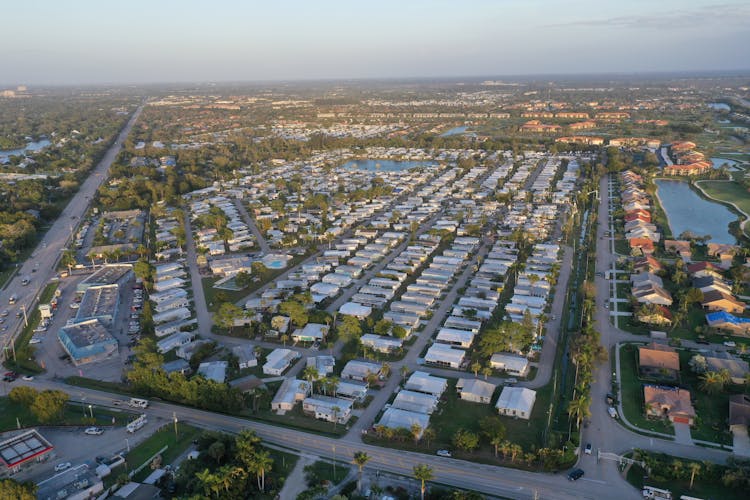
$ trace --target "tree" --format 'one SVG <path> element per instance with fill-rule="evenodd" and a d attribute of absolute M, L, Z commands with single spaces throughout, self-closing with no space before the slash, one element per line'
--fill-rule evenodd
<path fill-rule="evenodd" d="M 359 477 L 358 478 L 358 490 L 362 493 L 362 479 L 363 469 L 365 465 L 370 459 L 369 455 L 366 452 L 358 451 L 354 453 L 353 459 L 353 463 L 357 465 Z"/>
<path fill-rule="evenodd" d="M 298 327 L 302 327 L 306 325 L 308 321 L 308 315 L 304 305 L 295 300 L 287 300 L 280 304 L 279 311 L 283 314 L 290 317 L 291 321 Z"/>
<path fill-rule="evenodd" d="M 382 335 L 388 335 L 393 325 L 391 321 L 385 319 L 381 319 L 375 323 L 373 330 L 375 334 Z"/>
<path fill-rule="evenodd" d="M 222 441 L 216 441 L 210 445 L 207 451 L 208 455 L 216 461 L 217 465 L 219 465 L 226 454 L 226 447 Z"/>
<path fill-rule="evenodd" d="M 66 404 L 69 398 L 68 394 L 59 390 L 44 390 L 38 394 L 30 408 L 32 412 L 42 424 L 51 423 L 61 418 Z"/>
<path fill-rule="evenodd" d="M 265 476 L 267 472 L 270 472 L 273 464 L 273 460 L 270 456 L 269 452 L 265 451 L 259 451 L 254 454 L 252 463 L 249 469 L 256 473 L 256 478 L 258 482 L 258 487 L 261 492 L 265 492 Z"/>
<path fill-rule="evenodd" d="M 362 333 L 362 329 L 359 321 L 356 317 L 349 315 L 344 315 L 343 318 L 338 326 L 339 337 L 346 342 L 354 338 L 358 337 Z"/>
<path fill-rule="evenodd" d="M 306 366 L 302 373 L 302 377 L 310 383 L 312 388 L 314 381 L 318 380 L 319 376 L 319 372 L 315 366 Z"/>
<path fill-rule="evenodd" d="M 12 389 L 8 395 L 9 399 L 12 401 L 20 404 L 27 408 L 27 409 L 31 407 L 39 394 L 37 390 L 31 387 L 27 386 L 17 386 Z"/>
<path fill-rule="evenodd" d="M 75 255 L 75 253 L 71 250 L 65 250 L 61 257 L 60 263 L 68 268 L 69 275 L 72 274 L 72 267 L 76 265 L 77 261 Z"/>
<path fill-rule="evenodd" d="M 695 477 L 701 472 L 701 464 L 698 462 L 691 462 L 689 465 L 690 473 L 691 473 L 689 489 L 692 489 Z"/>
<path fill-rule="evenodd" d="M 476 378 L 478 376 L 478 372 L 482 369 L 482 366 L 480 362 L 479 361 L 475 361 L 471 366 L 471 370 L 474 374 Z"/>
<path fill-rule="evenodd" d="M 692 372 L 700 374 L 705 373 L 708 367 L 705 357 L 699 354 L 695 354 L 689 361 L 688 364 Z"/>
<path fill-rule="evenodd" d="M 400 371 L 400 372 L 402 379 L 405 379 L 409 372 L 409 369 L 407 365 L 405 364 L 401 366 Z"/>
<path fill-rule="evenodd" d="M 391 367 L 390 363 L 386 362 L 385 361 L 382 365 L 381 370 L 381 374 L 384 378 L 388 378 L 391 372 Z"/>
<path fill-rule="evenodd" d="M 422 435 L 423 430 L 422 426 L 419 423 L 415 422 L 411 424 L 410 431 L 410 432 L 414 440 L 415 445 L 417 444 L 419 440 Z"/>
<path fill-rule="evenodd" d="M 422 437 L 422 439 L 426 442 L 428 449 L 430 445 L 430 443 L 436 437 L 436 433 L 434 429 L 432 427 L 428 427 L 423 430 Z"/>
<path fill-rule="evenodd" d="M 13 479 L 0 479 L 0 499 L 29 500 L 36 500 L 37 496 L 37 486 L 32 482 L 19 482 Z"/>
<path fill-rule="evenodd" d="M 590 396 L 582 394 L 571 400 L 568 405 L 568 414 L 576 419 L 576 428 L 580 429 L 581 421 L 590 415 Z"/>
<path fill-rule="evenodd" d="M 488 439 L 494 448 L 495 456 L 497 457 L 499 447 L 505 438 L 506 434 L 506 429 L 500 417 L 494 415 L 482 418 L 479 423 L 482 432 Z"/>
<path fill-rule="evenodd" d="M 479 437 L 476 433 L 469 431 L 465 429 L 459 429 L 454 435 L 453 440 L 453 444 L 458 448 L 465 451 L 469 452 L 477 448 L 479 444 Z"/>
<path fill-rule="evenodd" d="M 403 339 L 407 336 L 407 332 L 405 328 L 399 325 L 394 325 L 391 331 L 392 335 L 392 336 L 396 338 Z"/>
<path fill-rule="evenodd" d="M 425 482 L 432 480 L 434 476 L 432 468 L 425 464 L 418 464 L 413 467 L 413 474 L 415 478 L 421 482 L 421 500 L 424 500 L 425 490 Z"/>
<path fill-rule="evenodd" d="M 699 388 L 708 394 L 715 395 L 723 391 L 730 378 L 729 376 L 729 372 L 725 370 L 719 371 L 707 371 L 700 376 Z"/>
<path fill-rule="evenodd" d="M 260 443 L 260 439 L 252 430 L 244 429 L 237 436 L 235 440 L 235 456 L 248 470 L 254 459 L 256 450 L 256 446 Z"/>
<path fill-rule="evenodd" d="M 217 312 L 214 316 L 214 321 L 219 327 L 231 330 L 235 324 L 235 320 L 245 316 L 245 311 L 238 306 L 230 302 L 223 302 L 220 306 Z"/>
<path fill-rule="evenodd" d="M 489 376 L 491 376 L 493 373 L 493 368 L 489 365 L 486 366 L 481 369 L 485 380 L 487 380 Z"/>

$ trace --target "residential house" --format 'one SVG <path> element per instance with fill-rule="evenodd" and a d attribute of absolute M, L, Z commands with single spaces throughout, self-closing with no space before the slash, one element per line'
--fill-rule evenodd
<path fill-rule="evenodd" d="M 311 392 L 311 383 L 307 381 L 296 379 L 292 377 L 284 378 L 284 380 L 277 391 L 271 403 L 271 409 L 274 411 L 288 411 L 292 410 L 295 404 L 305 399 Z"/>
<path fill-rule="evenodd" d="M 226 377 L 228 366 L 228 362 L 219 360 L 220 361 L 209 361 L 200 363 L 197 373 L 207 379 L 218 383 L 222 383 L 226 382 Z"/>
<path fill-rule="evenodd" d="M 665 306 L 653 304 L 652 307 L 643 306 L 639 308 L 636 313 L 636 317 L 640 322 L 652 325 L 663 326 L 668 326 L 672 324 L 673 318 L 671 311 Z"/>
<path fill-rule="evenodd" d="M 348 379 L 366 382 L 370 374 L 374 374 L 379 377 L 381 376 L 382 365 L 378 363 L 356 360 L 350 360 L 344 367 L 340 376 L 341 379 Z"/>
<path fill-rule="evenodd" d="M 409 390 L 431 394 L 439 398 L 447 388 L 447 379 L 434 376 L 426 372 L 418 371 L 414 371 L 404 384 L 404 388 Z"/>
<path fill-rule="evenodd" d="M 735 313 L 740 314 L 744 312 L 746 306 L 744 302 L 740 302 L 731 295 L 718 291 L 709 291 L 708 293 L 704 293 L 704 298 L 701 304 L 704 308 L 710 311 L 724 311 L 730 313 Z"/>
<path fill-rule="evenodd" d="M 661 344 L 653 343 L 645 346 L 640 346 L 638 350 L 639 372 L 643 378 L 678 380 L 680 368 L 679 360 L 679 356 L 675 348 Z"/>
<path fill-rule="evenodd" d="M 464 361 L 466 353 L 464 350 L 455 348 L 447 344 L 435 343 L 430 346 L 424 358 L 425 363 L 456 369 L 459 369 Z"/>
<path fill-rule="evenodd" d="M 744 384 L 746 376 L 749 370 L 747 362 L 734 356 L 728 352 L 724 351 L 714 351 L 716 352 L 704 354 L 707 366 L 707 371 L 712 372 L 719 372 L 725 370 L 730 374 L 732 384 Z"/>
<path fill-rule="evenodd" d="M 476 378 L 459 378 L 456 385 L 459 397 L 463 400 L 479 403 L 489 404 L 496 388 L 495 384 L 490 383 Z"/>
<path fill-rule="evenodd" d="M 729 396 L 729 419 L 728 421 L 730 430 L 733 434 L 743 436 L 747 439 L 748 431 L 748 425 L 750 425 L 750 396 L 743 394 L 735 394 Z"/>
<path fill-rule="evenodd" d="M 722 278 L 722 269 L 711 262 L 705 261 L 701 261 L 699 262 L 692 263 L 687 266 L 687 271 L 693 278 L 702 277 L 709 277 Z"/>
<path fill-rule="evenodd" d="M 664 240 L 665 251 L 671 253 L 678 255 L 685 261 L 690 261 L 692 256 L 692 252 L 689 241 L 681 240 Z"/>
<path fill-rule="evenodd" d="M 515 417 L 527 420 L 530 418 L 534 405 L 536 397 L 536 391 L 526 388 L 505 386 L 502 391 L 495 406 L 500 415 Z"/>
<path fill-rule="evenodd" d="M 255 353 L 254 345 L 249 344 L 243 344 L 232 347 L 232 354 L 237 358 L 239 370 L 255 367 L 258 363 Z"/>
<path fill-rule="evenodd" d="M 392 407 L 404 410 L 422 413 L 431 414 L 437 409 L 439 398 L 430 394 L 403 389 L 399 391 L 391 405 Z"/>
<path fill-rule="evenodd" d="M 693 425 L 696 414 L 691 402 L 690 392 L 688 390 L 674 387 L 659 386 L 646 384 L 643 388 L 644 394 L 644 403 L 647 416 L 659 418 L 667 418 L 674 423 L 682 423 Z"/>
<path fill-rule="evenodd" d="M 308 415 L 313 416 L 317 419 L 333 423 L 346 424 L 352 416 L 353 401 L 339 398 L 320 395 L 313 395 L 304 399 L 302 405 L 303 412 Z"/>
<path fill-rule="evenodd" d="M 733 335 L 742 336 L 750 336 L 750 318 L 738 317 L 723 311 L 719 311 L 706 314 L 706 320 L 709 327 L 718 329 L 720 331 L 727 332 Z"/>
<path fill-rule="evenodd" d="M 365 334 L 360 337 L 360 341 L 362 345 L 370 348 L 377 352 L 388 353 L 396 351 L 402 347 L 402 340 L 398 338 L 386 336 L 382 336 L 373 334 Z"/>
<path fill-rule="evenodd" d="M 316 341 L 320 342 L 324 340 L 328 332 L 329 328 L 326 324 L 308 323 L 303 328 L 295 330 L 292 335 L 292 339 L 296 342 L 312 342 Z"/>
<path fill-rule="evenodd" d="M 289 349 L 281 348 L 277 348 L 267 355 L 265 364 L 264 364 L 262 369 L 264 374 L 277 376 L 282 374 L 291 364 L 295 360 L 300 357 L 300 354 Z"/>
<path fill-rule="evenodd" d="M 530 366 L 529 361 L 526 357 L 508 353 L 494 353 L 490 359 L 490 366 L 494 369 L 502 370 L 509 375 L 524 377 L 529 374 Z"/>

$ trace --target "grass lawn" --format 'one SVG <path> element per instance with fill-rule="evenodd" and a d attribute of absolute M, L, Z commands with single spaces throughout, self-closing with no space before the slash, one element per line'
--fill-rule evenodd
<path fill-rule="evenodd" d="M 671 479 L 667 481 L 658 481 L 648 477 L 647 472 L 639 466 L 632 466 L 628 471 L 626 480 L 640 490 L 645 485 L 668 490 L 672 492 L 672 498 L 676 499 L 684 495 L 695 498 L 709 498 L 727 500 L 740 500 L 747 497 L 747 492 L 724 487 L 720 481 L 701 481 L 699 474 L 696 478 L 692 489 L 689 488 L 690 484 L 689 477 L 685 480 L 677 480 Z M 683 460 L 686 468 L 690 462 L 689 460 Z"/>
<path fill-rule="evenodd" d="M 705 193 L 712 197 L 725 202 L 735 204 L 738 208 L 746 213 L 750 214 L 750 193 L 738 183 L 734 182 L 710 181 L 702 181 L 697 185 L 703 189 Z M 750 227 L 746 226 L 745 233 L 750 236 Z"/>
<path fill-rule="evenodd" d="M 326 461 L 319 460 L 305 467 L 306 476 L 309 473 L 312 477 L 314 483 L 318 483 L 327 482 L 333 485 L 338 484 L 347 477 L 349 471 L 352 466 L 348 464 L 337 463 L 335 468 L 333 463 Z"/>
<path fill-rule="evenodd" d="M 699 390 L 700 379 L 698 375 L 689 370 L 688 363 L 694 352 L 679 350 L 681 371 L 681 382 L 690 388 L 691 395 L 697 416 L 695 427 L 691 431 L 692 438 L 696 439 L 730 445 L 732 444 L 732 437 L 726 425 L 728 418 L 728 403 L 729 395 L 727 391 L 713 396 Z"/>
<path fill-rule="evenodd" d="M 201 279 L 202 284 L 207 307 L 212 312 L 216 312 L 220 304 L 225 301 L 236 302 L 247 296 L 260 286 L 262 282 L 256 283 L 240 290 L 227 290 L 214 288 L 213 284 L 217 282 L 220 278 L 207 277 Z M 259 285 L 254 287 L 252 285 Z"/>
<path fill-rule="evenodd" d="M 630 248 L 628 242 L 624 239 L 616 238 L 614 243 L 615 253 L 622 255 L 630 255 Z"/>
<path fill-rule="evenodd" d="M 269 409 L 262 409 L 250 416 L 245 415 L 246 418 L 257 420 L 266 421 L 270 423 L 335 437 L 343 436 L 347 432 L 347 428 L 356 421 L 356 417 L 352 417 L 347 425 L 338 424 L 334 426 L 334 424 L 305 415 L 302 411 L 301 404 L 296 404 L 293 410 L 287 412 L 283 415 L 278 415 Z"/>
<path fill-rule="evenodd" d="M 173 424 L 168 424 L 157 430 L 154 434 L 127 453 L 126 457 L 126 461 L 130 469 L 134 469 L 139 467 L 165 446 L 169 446 L 162 454 L 162 464 L 165 465 L 170 463 L 174 460 L 188 448 L 201 431 L 194 427 L 178 422 L 177 429 L 177 435 L 175 435 Z M 134 476 L 134 481 L 140 481 L 144 479 L 152 472 L 151 468 L 147 466 L 140 472 Z"/>
<path fill-rule="evenodd" d="M 647 419 L 644 414 L 643 383 L 638 377 L 636 362 L 637 350 L 637 346 L 633 344 L 626 344 L 619 350 L 620 362 L 620 378 L 621 382 L 620 395 L 625 416 L 629 422 L 641 429 L 654 431 L 667 434 L 674 435 L 674 429 L 671 423 L 659 420 L 655 420 Z"/>
<path fill-rule="evenodd" d="M 94 425 L 103 426 L 112 426 L 112 418 L 115 417 L 115 425 L 123 426 L 133 418 L 129 412 L 116 412 L 93 406 L 94 419 L 90 418 L 90 410 L 86 406 L 85 411 L 86 415 L 84 418 L 84 409 L 80 404 L 70 403 L 66 405 L 62 417 L 57 421 L 47 425 L 74 426 L 89 426 Z M 24 406 L 14 402 L 3 396 L 0 400 L 0 432 L 17 429 L 18 422 L 23 427 L 31 427 L 41 425 L 37 418 Z"/>

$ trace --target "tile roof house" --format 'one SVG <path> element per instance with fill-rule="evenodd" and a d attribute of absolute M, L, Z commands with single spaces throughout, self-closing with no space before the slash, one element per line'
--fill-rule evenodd
<path fill-rule="evenodd" d="M 639 372 L 642 376 L 648 378 L 678 380 L 680 368 L 679 360 L 679 356 L 675 348 L 661 344 L 653 343 L 645 346 L 640 346 L 638 350 Z"/>
<path fill-rule="evenodd" d="M 637 257 L 633 259 L 633 267 L 634 271 L 641 272 L 649 272 L 653 273 L 664 269 L 664 267 L 657 259 L 650 255 L 644 255 L 646 256 Z"/>
<path fill-rule="evenodd" d="M 689 274 L 694 277 L 702 277 L 713 276 L 718 278 L 722 278 L 722 269 L 714 264 L 710 262 L 704 261 L 700 261 L 688 265 L 686 269 Z"/>
<path fill-rule="evenodd" d="M 666 252 L 674 253 L 678 255 L 685 260 L 689 261 L 692 257 L 692 253 L 689 241 L 681 240 L 664 240 L 664 244 Z"/>
<path fill-rule="evenodd" d="M 647 284 L 642 287 L 633 288 L 632 293 L 637 302 L 645 304 L 653 304 L 666 306 L 670 306 L 673 302 L 671 295 L 666 289 L 652 284 Z"/>
<path fill-rule="evenodd" d="M 748 363 L 741 359 L 735 357 L 731 354 L 725 351 L 716 351 L 716 352 L 705 354 L 705 358 L 707 366 L 707 371 L 712 372 L 718 372 L 724 370 L 728 371 L 732 383 L 737 384 L 744 384 L 746 376 L 749 370 Z"/>
<path fill-rule="evenodd" d="M 647 416 L 661 418 L 665 418 L 674 423 L 684 423 L 693 425 L 696 414 L 691 402 L 690 392 L 684 389 L 669 387 L 650 385 L 644 385 L 643 389 L 644 393 L 644 402 Z"/>
<path fill-rule="evenodd" d="M 654 245 L 653 241 L 647 238 L 637 237 L 629 240 L 629 244 L 631 249 L 638 249 L 644 254 L 652 254 L 654 251 Z"/>
<path fill-rule="evenodd" d="M 734 434 L 738 429 L 737 427 L 744 427 L 745 435 L 747 432 L 747 428 L 750 423 L 750 396 L 743 394 L 737 394 L 729 396 L 729 419 L 728 421 L 730 429 Z"/>

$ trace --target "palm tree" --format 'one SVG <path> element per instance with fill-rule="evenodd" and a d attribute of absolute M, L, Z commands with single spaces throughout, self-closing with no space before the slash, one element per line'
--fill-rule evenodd
<path fill-rule="evenodd" d="M 415 422 L 411 425 L 410 429 L 410 433 L 411 433 L 413 438 L 414 438 L 415 445 L 417 444 L 422 434 L 422 427 L 419 423 Z"/>
<path fill-rule="evenodd" d="M 405 364 L 401 366 L 400 371 L 400 372 L 402 379 L 405 379 L 409 372 L 409 369 L 407 365 Z"/>
<path fill-rule="evenodd" d="M 490 366 L 488 365 L 481 369 L 484 376 L 484 379 L 487 380 L 489 376 L 491 376 L 493 373 L 493 368 Z"/>
<path fill-rule="evenodd" d="M 428 448 L 429 448 L 431 440 L 435 438 L 436 434 L 435 430 L 431 427 L 428 427 L 423 430 L 422 437 L 422 438 L 426 443 Z"/>
<path fill-rule="evenodd" d="M 338 416 L 341 410 L 341 408 L 337 406 L 333 406 L 331 410 L 332 410 L 333 415 L 334 419 L 334 428 L 335 430 L 338 420 Z"/>
<path fill-rule="evenodd" d="M 717 394 L 721 392 L 726 384 L 725 379 L 720 372 L 707 372 L 702 374 L 700 378 L 701 380 L 699 386 L 701 390 L 711 395 Z"/>
<path fill-rule="evenodd" d="M 421 500 L 424 500 L 425 489 L 425 482 L 430 480 L 434 477 L 432 468 L 425 464 L 418 464 L 413 467 L 413 474 L 416 479 L 421 481 Z"/>
<path fill-rule="evenodd" d="M 369 455 L 365 452 L 359 451 L 354 453 L 353 459 L 353 463 L 358 466 L 358 472 L 359 476 L 358 481 L 358 489 L 361 493 L 362 489 L 362 479 L 363 469 L 365 465 L 370 459 Z"/>
<path fill-rule="evenodd" d="M 307 366 L 302 373 L 302 377 L 305 379 L 313 386 L 314 381 L 319 378 L 319 374 L 317 368 L 314 366 Z"/>
<path fill-rule="evenodd" d="M 576 419 L 576 427 L 580 430 L 581 421 L 590 415 L 590 400 L 589 396 L 583 394 L 569 402 L 568 409 L 568 414 Z M 569 440 L 570 438 L 571 431 L 569 426 Z"/>
<path fill-rule="evenodd" d="M 385 361 L 382 365 L 381 370 L 381 374 L 384 378 L 388 378 L 391 372 L 391 367 L 389 363 Z"/>
<path fill-rule="evenodd" d="M 262 493 L 265 489 L 265 474 L 271 470 L 273 464 L 273 460 L 270 456 L 269 452 L 265 451 L 259 451 L 254 454 L 253 461 L 251 465 L 252 469 L 256 474 L 256 478 L 258 482 L 258 488 Z"/>
<path fill-rule="evenodd" d="M 695 476 L 699 474 L 701 471 L 701 464 L 697 462 L 690 462 L 689 467 L 691 474 L 689 489 L 692 489 Z"/>
<path fill-rule="evenodd" d="M 482 366 L 480 362 L 476 361 L 470 367 L 476 378 L 478 376 L 478 372 L 482 369 Z"/>

